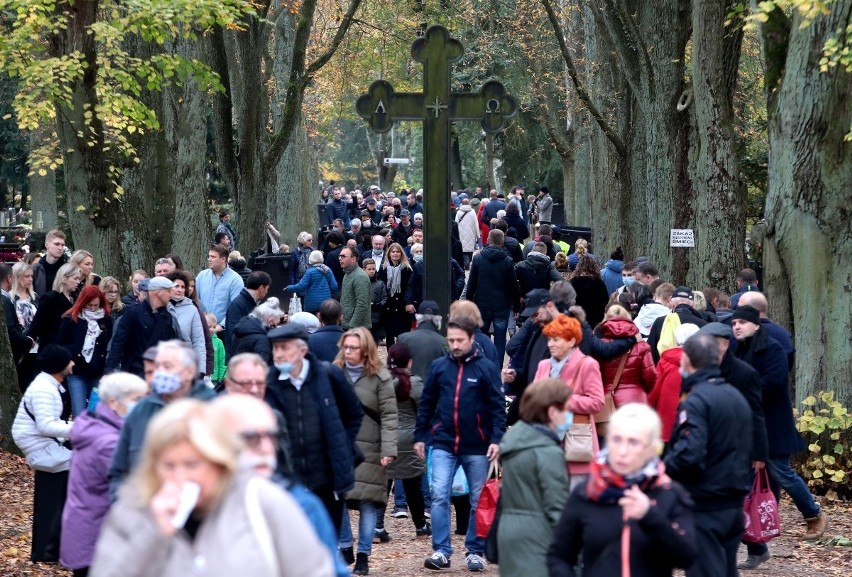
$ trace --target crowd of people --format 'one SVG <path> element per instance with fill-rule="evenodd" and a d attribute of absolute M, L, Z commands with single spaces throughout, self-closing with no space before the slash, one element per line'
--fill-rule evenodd
<path fill-rule="evenodd" d="M 64 233 L 48 232 L 43 253 L 0 268 L 6 319 L 23 395 L 12 434 L 35 472 L 32 561 L 59 562 L 77 575 L 114 575 L 130 564 L 137 575 L 368 575 L 375 544 L 391 541 L 384 517 L 410 518 L 412 536 L 432 540 L 423 567 L 447 570 L 453 560 L 451 509 L 455 509 L 455 533 L 464 535 L 464 564 L 472 573 L 485 570 L 486 539 L 477 532 L 477 505 L 492 462 L 502 466 L 501 518 L 494 535 L 502 575 L 605 576 L 623 574 L 664 576 L 684 567 L 687 577 L 737 575 L 737 553 L 743 532 L 743 501 L 757 473 L 766 468 L 776 495 L 784 488 L 808 523 L 804 539 L 821 538 L 829 520 L 789 462 L 804 446 L 794 424 L 788 381 L 796 353 L 788 331 L 768 319 L 768 303 L 751 269 L 741 271 L 736 292 L 675 286 L 644 256 L 628 262 L 619 246 L 603 264 L 583 238 L 571 248 L 551 221 L 552 200 L 546 188 L 529 197 L 517 186 L 505 199 L 496 191 L 452 192 L 454 273 L 449 312 L 424 297 L 423 194 L 383 194 L 376 186 L 349 192 L 333 184 L 321 193 L 333 218 L 316 249 L 312 232 L 298 234 L 287 266 L 290 282 L 283 289 L 301 299 L 300 311 L 290 315 L 272 295 L 270 274 L 247 267 L 227 211 L 222 211 L 205 270 L 191 275 L 174 253 L 155 260 L 153 273 L 135 270 L 126 283 L 94 273 L 96 262 L 84 249 L 66 255 Z M 741 569 L 754 569 L 771 559 L 767 545 L 750 543 Z M 358 512 L 356 534 L 349 511 Z"/>

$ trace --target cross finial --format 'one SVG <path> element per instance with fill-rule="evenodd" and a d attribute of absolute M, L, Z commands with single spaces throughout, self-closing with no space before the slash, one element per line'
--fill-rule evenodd
<path fill-rule="evenodd" d="M 434 103 L 427 105 L 426 108 L 434 113 L 434 118 L 438 118 L 441 110 L 445 110 L 449 107 L 445 104 L 442 104 L 439 98 L 436 98 Z"/>

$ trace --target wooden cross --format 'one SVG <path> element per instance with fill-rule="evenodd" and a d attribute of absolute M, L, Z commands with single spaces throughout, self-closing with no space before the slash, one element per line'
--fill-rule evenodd
<path fill-rule="evenodd" d="M 448 314 L 451 297 L 451 241 L 449 168 L 450 164 L 450 123 L 457 120 L 480 121 L 485 132 L 496 133 L 503 129 L 507 120 L 517 113 L 518 106 L 515 98 L 507 94 L 503 85 L 493 80 L 486 82 L 478 93 L 464 93 L 452 92 L 450 87 L 451 65 L 462 57 L 464 50 L 462 44 L 451 36 L 444 26 L 435 25 L 428 28 L 424 37 L 417 39 L 412 45 L 411 51 L 413 58 L 424 65 L 423 93 L 396 93 L 389 82 L 382 80 L 374 82 L 367 93 L 359 97 L 356 103 L 357 112 L 375 132 L 386 132 L 398 121 L 423 121 L 424 232 L 424 300 L 435 300 L 444 316 Z"/>

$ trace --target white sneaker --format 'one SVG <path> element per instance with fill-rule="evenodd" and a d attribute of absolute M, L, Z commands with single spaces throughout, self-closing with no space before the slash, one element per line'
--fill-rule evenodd
<path fill-rule="evenodd" d="M 485 570 L 486 564 L 485 560 L 481 556 L 477 554 L 468 554 L 466 558 L 467 567 L 470 572 L 481 572 Z"/>

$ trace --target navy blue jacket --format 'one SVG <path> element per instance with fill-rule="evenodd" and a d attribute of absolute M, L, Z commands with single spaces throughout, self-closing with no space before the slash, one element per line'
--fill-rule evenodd
<path fill-rule="evenodd" d="M 232 345 L 231 354 L 235 355 L 248 352 L 258 354 L 268 365 L 272 365 L 272 348 L 271 343 L 267 335 L 267 331 L 260 320 L 252 316 L 247 316 L 238 322 L 234 330 Z"/>
<path fill-rule="evenodd" d="M 285 403 L 284 386 L 292 386 L 288 380 L 279 381 L 279 371 L 271 366 L 265 399 L 270 406 L 285 416 L 288 426 L 295 471 L 301 478 L 307 472 L 299 470 L 299 448 L 306 441 L 321 439 L 321 443 L 311 443 L 314 451 L 323 446 L 326 452 L 323 456 L 331 476 L 330 484 L 336 494 L 342 495 L 354 488 L 354 460 L 355 442 L 364 413 L 356 393 L 339 368 L 318 360 L 309 351 L 304 358 L 310 363 L 307 376 L 300 392 L 310 393 L 319 411 L 320 430 L 307 431 L 302 428 L 302 424 Z M 316 490 L 321 487 L 308 487 Z"/>
<path fill-rule="evenodd" d="M 115 328 L 114 335 L 105 364 L 105 374 L 120 369 L 135 374 L 140 377 L 144 377 L 144 365 L 142 357 L 146 350 L 162 341 L 174 339 L 176 335 L 173 316 L 163 307 L 154 312 L 147 300 L 127 310 Z M 204 361 L 200 358 L 199 363 Z"/>
<path fill-rule="evenodd" d="M 787 358 L 781 345 L 770 336 L 763 325 L 754 336 L 739 343 L 735 351 L 736 357 L 751 365 L 760 375 L 763 403 L 770 457 L 785 456 L 804 450 L 805 444 L 795 426 L 789 387 L 789 373 Z"/>
<path fill-rule="evenodd" d="M 669 449 L 664 458 L 667 473 L 685 487 L 695 502 L 695 510 L 716 510 L 742 507 L 744 497 L 751 488 L 751 465 L 752 417 L 749 405 L 741 393 L 723 379 L 717 367 L 698 370 L 683 380 L 682 391 L 687 395 L 678 408 L 678 420 L 669 443 Z"/>
<path fill-rule="evenodd" d="M 519 309 L 520 291 L 512 259 L 502 247 L 494 246 L 487 246 L 473 257 L 467 283 L 467 299 L 477 304 L 481 311 L 491 313 L 506 313 L 511 306 L 515 311 Z"/>
<path fill-rule="evenodd" d="M 460 360 L 455 359 L 451 353 L 434 361 L 429 369 L 419 407 L 414 435 L 415 441 L 425 442 L 431 430 L 432 446 L 457 455 L 484 455 L 489 445 L 499 443 L 505 430 L 505 399 L 497 366 L 483 356 L 478 347 L 473 347 L 466 357 Z"/>
<path fill-rule="evenodd" d="M 243 288 L 237 296 L 229 305 L 227 309 L 225 321 L 225 337 L 223 341 L 229 358 L 234 354 L 233 350 L 236 344 L 234 340 L 234 332 L 239 322 L 253 311 L 257 304 L 253 296 L 249 293 L 247 289 Z"/>
<path fill-rule="evenodd" d="M 340 325 L 329 325 L 322 326 L 309 336 L 308 342 L 309 350 L 317 359 L 328 362 L 332 362 L 339 351 L 338 343 L 344 332 Z"/>

